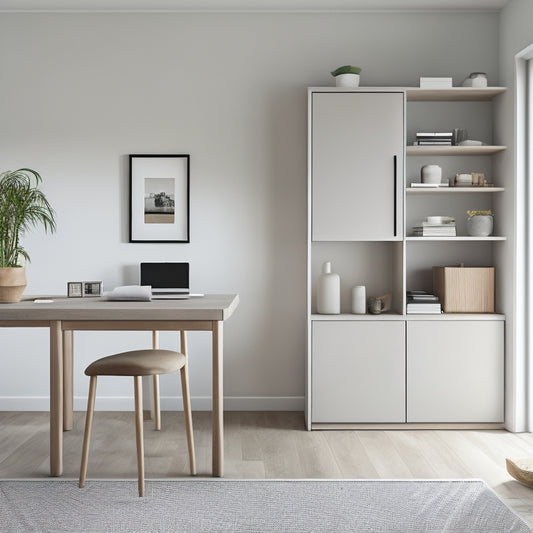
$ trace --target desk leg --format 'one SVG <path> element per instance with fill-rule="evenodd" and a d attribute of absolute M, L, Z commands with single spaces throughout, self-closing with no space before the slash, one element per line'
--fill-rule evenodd
<path fill-rule="evenodd" d="M 212 376 L 213 381 L 212 388 L 212 408 L 213 412 L 212 429 L 212 473 L 213 477 L 223 477 L 224 455 L 223 400 L 223 321 L 212 321 L 212 355 L 213 359 L 212 364 L 213 369 Z"/>
<path fill-rule="evenodd" d="M 73 331 L 64 330 L 63 333 L 63 386 L 64 390 L 63 417 L 63 430 L 66 431 L 72 430 L 73 424 Z"/>
<path fill-rule="evenodd" d="M 50 324 L 50 476 L 61 476 L 63 468 L 62 462 L 63 426 L 63 358 L 61 321 L 51 321 Z"/>

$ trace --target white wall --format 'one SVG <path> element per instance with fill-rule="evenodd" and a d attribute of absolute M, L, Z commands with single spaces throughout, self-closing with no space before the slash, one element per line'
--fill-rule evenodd
<path fill-rule="evenodd" d="M 510 186 L 508 190 L 511 194 L 506 194 L 502 211 L 509 213 L 518 213 L 523 199 L 523 191 L 516 192 L 512 187 L 516 175 L 515 158 L 514 116 L 515 110 L 515 55 L 533 43 L 533 2 L 529 0 L 511 0 L 502 11 L 500 17 L 500 51 L 499 55 L 501 83 L 509 88 L 502 100 L 496 130 L 500 132 L 500 142 L 509 147 L 501 159 L 499 168 L 500 174 L 508 179 Z M 527 363 L 524 343 L 526 334 L 524 320 L 525 316 L 524 299 L 526 289 L 521 276 L 526 262 L 519 259 L 517 275 L 507 281 L 507 289 L 505 293 L 508 308 L 515 308 L 515 320 L 507 320 L 506 403 L 506 418 L 509 429 L 520 431 L 527 429 L 526 418 L 526 398 L 527 392 L 526 375 Z M 514 220 L 510 217 L 506 217 L 508 226 L 504 232 L 511 237 L 505 244 L 508 248 L 507 267 L 512 264 L 511 256 L 515 247 L 524 245 L 520 242 L 520 232 L 517 233 L 518 239 L 514 238 Z M 518 230 L 524 222 L 518 222 Z"/>
<path fill-rule="evenodd" d="M 193 290 L 204 292 L 238 292 L 242 303 L 225 328 L 225 391 L 229 409 L 303 409 L 305 332 L 306 86 L 333 85 L 329 71 L 348 62 L 362 67 L 362 85 L 418 85 L 419 76 L 453 75 L 456 85 L 472 71 L 487 71 L 491 85 L 498 81 L 498 13 L 434 13 L 304 14 L 0 14 L 0 69 L 2 81 L 0 104 L 0 157 L 3 170 L 27 166 L 39 170 L 45 178 L 44 188 L 58 215 L 58 232 L 53 237 L 36 231 L 24 240 L 33 261 L 28 268 L 28 293 L 63 293 L 68 280 L 103 280 L 106 288 L 137 281 L 136 268 L 141 260 L 191 261 Z M 128 153 L 189 153 L 191 157 L 191 244 L 128 244 L 128 180 L 127 157 Z M 48 340 L 44 331 L 3 330 L 1 336 L 0 409 L 46 409 Z M 76 333 L 75 408 L 84 408 L 87 383 L 82 370 L 90 361 L 111 351 L 147 346 L 151 339 L 147 333 Z M 191 391 L 197 408 L 206 405 L 210 392 L 209 335 L 191 335 Z M 101 406 L 124 408 L 123 398 L 131 396 L 130 383 L 113 381 L 100 387 Z M 172 378 L 162 380 L 163 397 L 179 394 Z M 165 333 L 161 346 L 173 346 L 178 340 Z"/>

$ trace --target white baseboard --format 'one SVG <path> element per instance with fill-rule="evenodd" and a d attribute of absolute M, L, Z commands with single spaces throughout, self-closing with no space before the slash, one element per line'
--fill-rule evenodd
<path fill-rule="evenodd" d="M 224 410 L 229 411 L 304 411 L 304 396 L 277 397 L 271 396 L 229 396 L 224 398 Z M 12 397 L 0 396 L 0 411 L 49 411 L 49 397 Z M 102 397 L 97 395 L 95 409 L 102 411 L 133 411 L 133 397 Z M 161 397 L 161 409 L 165 411 L 182 410 L 182 397 L 167 397 Z M 191 397 L 192 411 L 211 411 L 211 397 L 197 397 Z M 86 411 L 87 397 L 74 397 L 74 411 Z"/>

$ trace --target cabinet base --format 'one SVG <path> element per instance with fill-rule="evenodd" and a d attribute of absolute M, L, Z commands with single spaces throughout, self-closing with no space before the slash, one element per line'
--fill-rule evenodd
<path fill-rule="evenodd" d="M 504 423 L 387 423 L 311 423 L 311 430 L 402 430 L 416 429 L 441 430 L 477 430 L 500 429 L 504 429 Z"/>

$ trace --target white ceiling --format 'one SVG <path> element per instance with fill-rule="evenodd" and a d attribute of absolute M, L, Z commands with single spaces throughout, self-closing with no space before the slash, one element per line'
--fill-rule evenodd
<path fill-rule="evenodd" d="M 174 11 L 316 11 L 405 10 L 498 10 L 505 6 L 510 0 L 0 0 L 0 11 L 7 12 L 34 11 Z"/>

